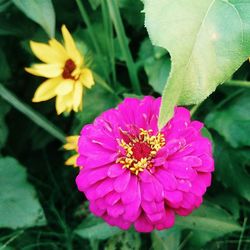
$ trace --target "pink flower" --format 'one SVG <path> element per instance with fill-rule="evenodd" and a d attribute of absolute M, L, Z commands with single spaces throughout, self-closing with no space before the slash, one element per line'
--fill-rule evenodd
<path fill-rule="evenodd" d="M 214 169 L 211 144 L 209 140 L 201 135 L 202 122 L 190 121 L 190 113 L 187 109 L 180 107 L 175 108 L 174 116 L 160 132 L 157 127 L 158 116 L 161 98 L 155 99 L 149 96 L 141 100 L 133 98 L 127 98 L 115 109 L 110 109 L 102 114 L 91 124 L 83 127 L 78 143 L 80 156 L 77 161 L 77 165 L 82 167 L 76 181 L 79 190 L 85 194 L 90 203 L 90 209 L 96 216 L 100 216 L 109 224 L 127 230 L 132 224 L 138 232 L 149 232 L 155 229 L 160 230 L 174 226 L 175 214 L 186 216 L 201 205 L 203 196 L 211 182 L 211 173 Z"/>

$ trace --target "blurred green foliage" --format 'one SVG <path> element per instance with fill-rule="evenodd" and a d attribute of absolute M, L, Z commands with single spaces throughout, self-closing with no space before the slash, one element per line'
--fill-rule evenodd
<path fill-rule="evenodd" d="M 154 249 L 158 250 L 195 249 L 250 249 L 249 239 L 250 225 L 248 218 L 250 214 L 250 169 L 250 115 L 249 107 L 250 91 L 250 69 L 248 61 L 233 76 L 233 84 L 226 83 L 200 105 L 194 108 L 193 118 L 204 122 L 209 130 L 204 130 L 204 135 L 213 139 L 216 165 L 212 186 L 205 197 L 206 201 L 199 209 L 187 217 L 177 217 L 176 224 L 173 228 L 163 231 L 155 231 L 150 234 L 139 234 L 132 229 L 125 232 L 110 226 L 89 213 L 88 204 L 82 194 L 77 191 L 74 179 L 77 174 L 77 170 L 63 165 L 67 155 L 62 150 L 62 142 L 64 135 L 78 134 L 84 124 L 90 123 L 102 112 L 117 105 L 126 96 L 142 96 L 134 91 L 131 74 L 135 71 L 143 94 L 158 96 L 162 93 L 169 75 L 171 67 L 170 54 L 164 49 L 152 45 L 144 25 L 143 2 L 138 0 L 117 0 L 118 13 L 111 15 L 111 0 L 70 1 L 51 0 L 21 1 L 0 0 L 0 84 L 12 98 L 6 98 L 3 91 L 0 94 L 0 111 L 0 249 L 104 249 L 108 250 L 115 249 Z M 24 67 L 36 61 L 29 48 L 29 40 L 45 42 L 55 33 L 55 37 L 61 39 L 60 28 L 62 24 L 66 24 L 76 40 L 78 47 L 85 55 L 85 61 L 95 73 L 96 85 L 84 95 L 82 112 L 57 117 L 54 107 L 54 100 L 44 103 L 35 104 L 30 101 L 41 80 L 24 73 Z M 124 34 L 118 34 L 114 21 L 116 17 L 121 17 Z M 179 41 L 185 50 L 185 39 Z M 220 48 L 226 48 L 228 43 L 223 43 Z M 222 25 L 225 19 L 222 15 Z"/>

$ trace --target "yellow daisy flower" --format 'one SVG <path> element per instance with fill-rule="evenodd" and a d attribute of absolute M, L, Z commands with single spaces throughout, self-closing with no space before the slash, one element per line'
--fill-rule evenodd
<path fill-rule="evenodd" d="M 82 99 L 84 87 L 90 88 L 94 85 L 93 75 L 90 69 L 85 66 L 83 57 L 77 48 L 75 43 L 71 35 L 64 24 L 62 27 L 62 33 L 64 41 L 64 45 L 63 45 L 55 39 L 49 40 L 48 44 L 40 43 L 31 41 L 30 44 L 32 50 L 36 57 L 44 63 L 34 64 L 29 68 L 24 69 L 31 74 L 44 77 L 48 79 L 41 84 L 36 91 L 32 100 L 34 102 L 39 102 L 48 100 L 56 96 L 56 106 L 57 114 L 63 113 L 64 111 L 69 112 L 73 110 L 77 112 L 82 109 Z"/>
<path fill-rule="evenodd" d="M 66 144 L 64 144 L 63 148 L 66 150 L 73 150 L 77 152 L 78 148 L 78 142 L 79 136 L 73 135 L 75 136 L 70 136 L 66 137 Z M 71 165 L 75 167 L 77 167 L 76 162 L 77 159 L 79 155 L 78 153 L 71 156 L 71 157 L 66 160 L 65 165 L 66 165 L 70 166 Z"/>

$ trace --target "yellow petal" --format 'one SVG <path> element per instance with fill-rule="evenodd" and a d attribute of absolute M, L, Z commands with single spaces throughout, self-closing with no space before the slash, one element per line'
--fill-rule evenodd
<path fill-rule="evenodd" d="M 53 79 L 49 79 L 42 83 L 37 89 L 32 100 L 34 102 L 38 102 L 45 101 L 52 98 L 56 95 L 55 90 L 60 82 L 61 78 L 51 78 Z"/>
<path fill-rule="evenodd" d="M 55 39 L 51 39 L 49 42 L 49 44 L 53 50 L 55 50 L 60 56 L 63 60 L 64 63 L 68 58 L 69 60 L 69 57 L 66 50 L 60 42 L 59 42 Z"/>
<path fill-rule="evenodd" d="M 46 44 L 42 43 L 35 42 L 31 41 L 30 44 L 31 49 L 37 58 L 46 63 L 61 63 L 63 64 L 65 60 L 64 56 L 61 52 L 50 46 Z"/>
<path fill-rule="evenodd" d="M 62 95 L 60 96 L 66 95 L 72 91 L 73 90 L 74 82 L 73 80 L 69 79 L 64 79 L 66 80 L 62 80 L 62 81 L 58 86 L 56 89 L 56 94 L 58 95 Z"/>
<path fill-rule="evenodd" d="M 67 110 L 65 111 L 70 112 L 71 112 L 71 111 L 73 107 L 73 95 L 74 91 L 73 91 L 68 94 L 64 96 L 64 102 L 65 100 Z"/>
<path fill-rule="evenodd" d="M 56 110 L 58 115 L 59 115 L 65 111 L 66 109 L 66 107 L 63 96 L 57 96 L 56 99 Z"/>
<path fill-rule="evenodd" d="M 78 81 L 75 84 L 75 86 L 73 100 L 73 110 L 76 112 L 78 112 L 82 102 L 83 88 L 82 84 Z"/>
<path fill-rule="evenodd" d="M 62 28 L 62 33 L 65 45 L 66 50 L 70 58 L 79 66 L 81 66 L 83 62 L 83 58 L 80 53 L 78 49 L 77 49 L 74 41 L 71 35 L 65 25 L 63 25 Z"/>
<path fill-rule="evenodd" d="M 72 110 L 73 104 L 73 91 L 71 92 L 66 95 L 60 96 L 62 95 L 58 95 L 56 99 L 56 109 L 58 114 L 62 114 L 60 113 L 67 111 L 65 112 L 70 112 Z"/>
<path fill-rule="evenodd" d="M 92 71 L 87 68 L 84 68 L 81 72 L 80 80 L 83 85 L 88 88 L 91 88 L 94 84 L 94 80 L 93 76 Z"/>
<path fill-rule="evenodd" d="M 71 165 L 75 167 L 77 167 L 76 163 L 78 156 L 78 154 L 72 156 L 65 162 L 65 166 L 66 165 L 70 166 Z"/>
<path fill-rule="evenodd" d="M 64 144 L 63 147 L 66 150 L 77 150 L 78 145 L 78 141 L 79 137 L 78 135 L 73 135 L 75 136 L 67 136 L 66 138 L 66 142 L 68 142 Z"/>
<path fill-rule="evenodd" d="M 51 78 L 56 77 L 61 75 L 63 71 L 62 67 L 58 64 L 33 64 L 31 68 L 25 68 L 25 70 L 31 74 L 38 76 L 46 77 L 47 78 Z"/>

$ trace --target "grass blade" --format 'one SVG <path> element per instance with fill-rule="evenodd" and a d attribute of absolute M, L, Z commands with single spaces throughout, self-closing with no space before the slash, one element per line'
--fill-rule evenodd
<path fill-rule="evenodd" d="M 31 107 L 24 103 L 15 96 L 12 92 L 7 89 L 0 83 L 0 96 L 18 110 L 26 116 L 36 124 L 42 128 L 54 137 L 63 142 L 65 141 L 65 136 L 63 132 L 52 123 L 43 116 L 31 108 Z"/>

